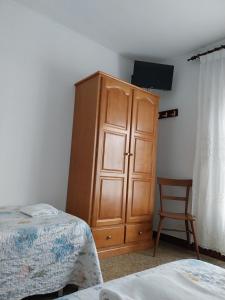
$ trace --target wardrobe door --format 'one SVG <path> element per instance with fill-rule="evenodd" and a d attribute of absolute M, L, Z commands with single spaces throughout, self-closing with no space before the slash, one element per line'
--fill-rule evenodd
<path fill-rule="evenodd" d="M 156 98 L 143 91 L 138 90 L 134 90 L 133 101 L 132 124 L 130 148 L 130 155 L 129 178 L 127 212 L 127 222 L 136 222 L 151 221 L 152 219 L 154 200 L 155 173 L 156 155 L 156 141 L 158 113 L 158 102 Z"/>
<path fill-rule="evenodd" d="M 101 92 L 100 114 L 99 123 L 99 134 L 98 151 L 97 166 L 96 181 L 94 205 L 92 226 L 99 226 L 125 223 L 126 196 L 127 188 L 128 159 L 130 131 L 132 96 L 132 89 L 128 86 L 114 79 L 103 77 L 102 79 Z"/>

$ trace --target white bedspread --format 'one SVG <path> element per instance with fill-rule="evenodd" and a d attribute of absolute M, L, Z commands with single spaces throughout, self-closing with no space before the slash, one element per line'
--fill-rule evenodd
<path fill-rule="evenodd" d="M 29 295 L 50 293 L 58 290 L 70 283 L 76 284 L 80 288 L 86 288 L 97 284 L 102 283 L 102 278 L 97 254 L 94 241 L 89 227 L 85 222 L 78 218 L 60 211 L 57 215 L 37 217 L 30 217 L 21 213 L 18 208 L 13 208 L 8 207 L 0 209 L 0 300 L 14 300 L 21 299 Z"/>
<path fill-rule="evenodd" d="M 99 300 L 99 295 L 101 290 L 119 292 L 123 299 L 125 294 L 133 300 L 177 300 L 225 300 L 225 269 L 209 264 L 205 262 L 191 259 L 187 259 L 174 262 L 159 266 L 151 269 L 114 280 L 101 285 L 71 294 L 71 295 L 60 298 L 60 300 Z M 105 299 L 109 300 L 120 299 L 107 297 Z"/>

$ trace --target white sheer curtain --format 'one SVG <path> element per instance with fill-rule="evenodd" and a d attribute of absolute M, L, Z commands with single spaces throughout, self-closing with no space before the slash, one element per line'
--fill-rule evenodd
<path fill-rule="evenodd" d="M 223 50 L 201 57 L 200 62 L 199 94 L 197 135 L 193 182 L 193 200 L 192 207 L 193 213 L 197 218 L 197 232 L 200 245 L 205 248 L 212 249 L 225 254 L 225 51 Z"/>

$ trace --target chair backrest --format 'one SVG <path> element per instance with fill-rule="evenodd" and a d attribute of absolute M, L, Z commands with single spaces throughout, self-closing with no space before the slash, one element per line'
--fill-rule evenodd
<path fill-rule="evenodd" d="M 158 186 L 159 184 L 160 200 L 160 207 L 161 213 L 163 210 L 163 201 L 166 200 L 166 201 L 171 200 L 179 201 L 184 202 L 185 206 L 185 214 L 189 213 L 188 212 L 188 205 L 189 195 L 190 189 L 192 185 L 192 180 L 190 179 L 176 179 L 162 178 L 158 177 L 157 180 Z M 176 196 L 166 195 L 163 190 L 163 186 L 184 187 L 185 189 L 185 196 Z"/>

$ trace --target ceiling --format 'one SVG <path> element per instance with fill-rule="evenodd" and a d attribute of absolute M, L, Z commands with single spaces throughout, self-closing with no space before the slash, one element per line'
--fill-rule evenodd
<path fill-rule="evenodd" d="M 135 59 L 163 59 L 184 54 L 222 39 L 225 38 L 225 0 L 110 0 L 14 0 L 29 7 L 34 10 L 47 16 L 77 32 L 78 32 L 119 53 Z"/>

